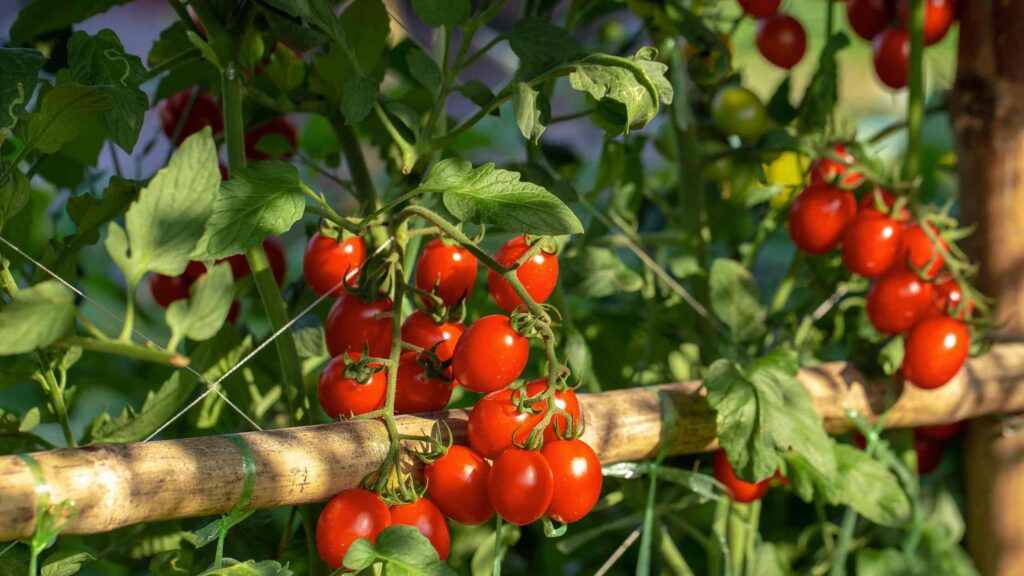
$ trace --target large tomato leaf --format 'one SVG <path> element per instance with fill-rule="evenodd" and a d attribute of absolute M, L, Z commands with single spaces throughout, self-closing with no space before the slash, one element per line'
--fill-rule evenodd
<path fill-rule="evenodd" d="M 17 292 L 9 304 L 0 305 L 0 356 L 5 356 L 25 353 L 47 346 L 72 331 L 76 310 L 71 292 L 55 280 L 48 280 Z"/>
<path fill-rule="evenodd" d="M 171 330 L 171 339 L 168 348 L 173 350 L 177 342 L 186 337 L 196 341 L 208 340 L 217 334 L 226 319 L 234 297 L 234 283 L 230 265 L 225 263 L 215 266 L 195 282 L 190 289 L 190 298 L 173 302 L 166 311 L 166 321 Z"/>
<path fill-rule="evenodd" d="M 31 98 L 37 83 L 38 75 L 46 58 L 35 49 L 0 47 L 0 75 L 4 80 L 0 84 L 0 127 L 11 128 L 15 122 L 15 115 L 22 111 Z"/>
<path fill-rule="evenodd" d="M 31 116 L 25 139 L 26 149 L 34 149 L 47 154 L 54 154 L 66 143 L 72 140 L 97 120 L 112 107 L 110 97 L 99 89 L 78 84 L 71 83 L 59 85 L 45 92 L 38 111 Z"/>

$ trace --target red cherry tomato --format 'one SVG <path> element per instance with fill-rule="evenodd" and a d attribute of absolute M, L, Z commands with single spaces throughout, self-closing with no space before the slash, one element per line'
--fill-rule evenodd
<path fill-rule="evenodd" d="M 360 353 L 368 346 L 370 356 L 381 358 L 388 356 L 391 348 L 392 332 L 392 321 L 390 317 L 378 317 L 392 312 L 393 304 L 389 298 L 383 297 L 366 304 L 357 295 L 346 293 L 337 299 L 330 310 L 325 327 L 327 348 L 333 357 L 349 351 Z"/>
<path fill-rule="evenodd" d="M 529 341 L 517 333 L 510 325 L 509 318 L 502 315 L 489 315 L 478 320 L 467 328 L 456 345 L 453 357 L 453 372 L 456 379 L 465 388 L 476 393 L 489 393 L 503 388 L 519 377 L 526 365 L 529 351 Z"/>
<path fill-rule="evenodd" d="M 908 33 L 904 30 L 896 28 L 887 28 L 874 37 L 873 44 L 874 66 L 879 80 L 887 86 L 895 90 L 903 88 L 907 85 L 909 70 L 910 42 Z"/>
<path fill-rule="evenodd" d="M 965 426 L 963 421 L 946 424 L 923 426 L 914 429 L 914 437 L 936 442 L 945 442 L 961 434 Z"/>
<path fill-rule="evenodd" d="M 310 239 L 305 250 L 303 260 L 303 272 L 306 282 L 313 291 L 320 295 L 329 294 L 334 297 L 340 296 L 344 290 L 343 279 L 349 286 L 355 286 L 359 271 L 366 258 L 365 245 L 361 237 L 350 237 L 340 242 L 316 232 Z"/>
<path fill-rule="evenodd" d="M 922 269 L 926 278 L 935 278 L 945 265 L 944 258 L 925 230 L 920 225 L 915 223 L 907 227 L 902 238 L 899 262 L 904 265 L 909 262 L 915 269 Z M 938 232 L 931 228 L 932 232 L 939 241 L 941 246 L 945 249 L 945 244 L 938 236 Z"/>
<path fill-rule="evenodd" d="M 470 447 L 485 458 L 494 459 L 504 451 L 514 445 L 513 439 L 519 444 L 525 443 L 531 430 L 542 421 L 543 416 L 518 411 L 515 401 L 518 397 L 514 394 L 523 394 L 522 390 L 499 390 L 486 395 L 477 402 L 469 416 L 467 427 L 467 436 Z"/>
<path fill-rule="evenodd" d="M 569 389 L 563 392 L 555 392 L 554 402 L 555 406 L 563 411 L 571 417 L 574 423 L 578 426 L 581 418 L 581 411 L 577 396 L 574 390 Z M 552 417 L 544 432 L 544 439 L 545 443 L 559 440 L 558 434 L 566 435 L 568 428 L 568 422 L 565 416 L 559 414 Z M 525 389 L 527 395 L 532 397 L 542 392 L 547 386 L 547 381 L 544 377 L 529 382 Z"/>
<path fill-rule="evenodd" d="M 843 235 L 842 254 L 844 264 L 848 270 L 867 278 L 879 276 L 893 266 L 897 261 L 902 233 L 902 225 L 893 219 L 874 211 L 860 213 L 846 228 Z"/>
<path fill-rule="evenodd" d="M 333 569 L 341 568 L 344 557 L 352 543 L 357 539 L 365 538 L 374 543 L 379 533 L 391 525 L 391 517 L 386 503 L 374 493 L 364 489 L 349 489 L 332 498 L 321 513 L 316 527 L 316 542 L 321 559 Z"/>
<path fill-rule="evenodd" d="M 956 4 L 954 0 L 925 0 L 924 42 L 927 47 L 939 42 L 946 36 L 956 16 Z M 900 24 L 902 28 L 909 29 L 910 2 L 906 0 L 900 0 L 899 7 Z"/>
<path fill-rule="evenodd" d="M 550 295 L 554 289 L 558 279 L 559 263 L 556 255 L 548 254 L 541 250 L 520 266 L 516 271 L 516 275 L 528 294 L 538 303 L 544 302 Z M 522 300 L 509 283 L 491 269 L 488 273 L 488 286 L 490 293 L 496 304 L 506 312 L 510 312 L 523 303 Z M 494 258 L 500 265 L 508 267 L 512 265 L 529 250 L 524 236 L 518 236 L 508 241 L 495 253 Z"/>
<path fill-rule="evenodd" d="M 932 306 L 931 284 L 922 281 L 914 272 L 897 267 L 879 277 L 868 291 L 866 309 L 869 319 L 874 327 L 882 333 L 894 335 L 907 331 L 926 315 Z"/>
<path fill-rule="evenodd" d="M 782 0 L 739 0 L 740 6 L 747 15 L 756 18 L 765 18 L 774 15 L 778 10 Z"/>
<path fill-rule="evenodd" d="M 715 478 L 729 489 L 735 502 L 748 503 L 760 499 L 768 492 L 770 485 L 770 478 L 755 483 L 742 480 L 736 476 L 723 449 L 713 453 L 713 470 Z"/>
<path fill-rule="evenodd" d="M 790 207 L 788 218 L 790 235 L 797 248 L 809 254 L 824 254 L 834 249 L 841 240 L 843 231 L 856 214 L 856 200 L 850 192 L 822 184 L 808 186 L 795 200 Z"/>
<path fill-rule="evenodd" d="M 425 467 L 424 472 L 428 495 L 444 515 L 462 524 L 477 525 L 488 521 L 494 516 L 494 510 L 490 502 L 488 490 L 488 479 L 492 466 L 478 454 L 469 448 L 453 444 L 446 454 Z"/>
<path fill-rule="evenodd" d="M 816 159 L 810 166 L 810 185 L 825 184 L 835 185 L 844 189 L 852 189 L 860 186 L 864 180 L 864 176 L 860 171 L 851 168 L 856 162 L 855 158 L 847 149 L 845 143 L 839 142 L 834 145 L 828 154 Z"/>
<path fill-rule="evenodd" d="M 149 286 L 151 294 L 155 302 L 161 307 L 166 308 L 175 301 L 189 298 L 190 294 L 189 289 L 194 280 L 185 274 L 175 276 L 171 276 L 155 273 L 149 277 Z"/>
<path fill-rule="evenodd" d="M 268 237 L 263 243 L 263 248 L 267 257 L 270 268 L 277 284 L 282 285 L 286 271 L 286 259 L 284 250 L 279 240 L 273 237 Z M 236 280 L 251 274 L 251 268 L 245 255 L 238 254 L 218 261 L 219 262 L 227 261 L 231 266 L 233 275 Z"/>
<path fill-rule="evenodd" d="M 936 308 L 940 312 L 951 316 L 959 320 L 963 320 L 974 312 L 974 305 L 971 301 L 964 304 L 964 295 L 960 286 L 955 279 L 950 277 L 936 282 L 933 287 L 933 296 Z"/>
<path fill-rule="evenodd" d="M 395 397 L 395 409 L 397 414 L 412 414 L 438 411 L 446 407 L 450 399 L 453 388 L 453 383 L 431 374 L 419 361 L 419 354 L 413 351 L 403 352 L 400 358 L 397 379 Z"/>
<path fill-rule="evenodd" d="M 205 92 L 200 92 L 196 98 L 194 104 L 183 122 L 175 144 L 179 144 L 189 136 L 199 131 L 206 126 L 210 126 L 214 136 L 223 131 L 223 116 L 220 106 L 212 96 Z M 192 89 L 188 89 L 167 98 L 161 110 L 161 121 L 163 129 L 168 138 L 172 138 L 180 120 L 185 113 L 192 94 Z"/>
<path fill-rule="evenodd" d="M 920 388 L 931 389 L 941 387 L 952 379 L 964 364 L 968 355 L 970 344 L 970 335 L 963 323 L 945 316 L 933 316 L 922 321 L 911 329 L 904 344 L 904 358 L 902 368 L 904 378 Z"/>
<path fill-rule="evenodd" d="M 488 481 L 490 500 L 496 512 L 507 522 L 521 526 L 534 522 L 542 516 L 547 509 L 552 499 L 554 488 L 552 470 L 546 459 L 538 451 L 521 449 L 513 447 L 506 450 L 495 459 Z"/>
<path fill-rule="evenodd" d="M 910 219 L 910 215 L 905 205 L 894 213 L 892 212 L 896 202 L 895 196 L 887 190 L 880 188 L 875 188 L 863 196 L 858 205 L 860 213 L 870 212 L 888 216 L 901 223 L 907 223 Z M 879 199 L 884 209 L 885 210 L 879 210 Z"/>
<path fill-rule="evenodd" d="M 541 454 L 547 461 L 551 468 L 554 484 L 557 488 L 545 513 L 554 520 L 563 523 L 570 523 L 580 520 L 591 511 L 600 496 L 602 484 L 602 474 L 600 461 L 591 447 L 580 439 L 553 441 L 544 445 Z"/>
<path fill-rule="evenodd" d="M 926 475 L 938 468 L 942 461 L 945 449 L 945 443 L 933 441 L 918 437 L 915 433 L 914 441 L 914 445 L 917 458 L 917 469 L 919 475 Z"/>
<path fill-rule="evenodd" d="M 271 159 L 269 154 L 260 150 L 258 144 L 263 137 L 274 133 L 284 138 L 289 145 L 289 149 L 280 157 L 284 160 L 290 159 L 298 147 L 298 138 L 296 129 L 293 123 L 285 117 L 277 117 L 249 129 L 245 134 L 245 151 L 246 159 L 252 161 Z"/>
<path fill-rule="evenodd" d="M 454 306 L 461 300 L 468 298 L 471 293 L 477 277 L 477 259 L 471 252 L 457 245 L 447 245 L 437 238 L 426 245 L 417 263 L 415 281 L 417 288 L 429 292 L 436 292 L 446 306 Z"/>
<path fill-rule="evenodd" d="M 846 0 L 846 8 L 847 16 L 850 26 L 858 36 L 866 40 L 870 41 L 893 20 L 893 12 L 892 0 Z"/>
<path fill-rule="evenodd" d="M 373 373 L 368 382 L 362 383 L 345 375 L 345 361 L 343 355 L 331 359 L 325 366 L 320 375 L 318 385 L 318 398 L 325 413 L 333 419 L 343 416 L 347 418 L 368 413 L 383 407 L 386 398 L 387 386 L 386 374 L 382 371 Z M 347 352 L 348 357 L 354 361 L 359 359 L 361 355 L 355 352 Z"/>
<path fill-rule="evenodd" d="M 806 50 L 806 33 L 800 22 L 788 14 L 779 13 L 775 15 L 759 20 L 757 28 L 756 44 L 763 57 L 780 68 L 791 69 L 802 59 Z"/>
<path fill-rule="evenodd" d="M 401 328 L 402 341 L 425 350 L 433 350 L 441 362 L 449 361 L 453 356 L 457 343 L 465 331 L 465 327 L 460 323 L 451 323 L 437 324 L 426 314 L 419 311 L 415 311 L 407 317 Z"/>
<path fill-rule="evenodd" d="M 429 500 L 425 498 L 421 498 L 409 504 L 394 505 L 390 508 L 391 520 L 391 525 L 406 525 L 416 527 L 422 535 L 428 539 L 438 554 L 440 560 L 445 561 L 448 557 L 450 549 L 450 536 L 448 527 L 444 518 L 438 508 Z"/>

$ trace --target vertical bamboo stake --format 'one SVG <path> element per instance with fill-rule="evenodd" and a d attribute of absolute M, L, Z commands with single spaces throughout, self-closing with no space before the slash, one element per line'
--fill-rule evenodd
<path fill-rule="evenodd" d="M 1024 333 L 1024 224 L 1024 57 L 1024 3 L 999 0 L 974 0 L 960 3 L 961 25 L 957 80 L 951 103 L 951 117 L 958 147 L 962 210 L 965 222 L 978 227 L 966 248 L 981 265 L 979 282 L 982 289 L 997 300 L 996 323 L 1008 334 Z M 1006 436 L 1002 417 L 987 417 L 970 422 L 966 450 L 966 475 L 968 494 L 968 548 L 982 575 L 1022 574 L 1024 565 L 1024 435 Z"/>

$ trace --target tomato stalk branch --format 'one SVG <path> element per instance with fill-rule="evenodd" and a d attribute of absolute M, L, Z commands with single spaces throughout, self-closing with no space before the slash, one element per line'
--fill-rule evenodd
<path fill-rule="evenodd" d="M 52 345 L 62 348 L 78 347 L 89 351 L 132 358 L 147 362 L 178 367 L 189 366 L 190 360 L 187 356 L 170 351 L 166 351 L 136 344 L 113 340 L 108 340 L 78 336 L 72 336 L 57 341 Z"/>

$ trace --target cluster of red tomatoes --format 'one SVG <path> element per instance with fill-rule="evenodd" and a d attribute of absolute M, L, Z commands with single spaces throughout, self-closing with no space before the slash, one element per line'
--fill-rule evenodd
<path fill-rule="evenodd" d="M 908 81 L 910 51 L 909 22 L 910 0 L 846 0 L 846 10 L 850 26 L 858 36 L 872 42 L 874 66 L 879 79 L 890 88 L 897 89 L 905 87 Z M 943 40 L 956 17 L 956 0 L 925 0 L 924 42 L 927 47 Z"/>
<path fill-rule="evenodd" d="M 468 424 L 468 446 L 451 446 L 425 468 L 426 495 L 409 504 L 386 505 L 383 499 L 366 489 L 349 490 L 333 498 L 318 520 L 317 540 L 322 559 L 333 567 L 339 567 L 351 543 L 360 537 L 373 541 L 386 526 L 398 524 L 415 525 L 432 542 L 442 560 L 448 556 L 449 538 L 444 516 L 464 524 L 483 524 L 497 514 L 510 523 L 525 525 L 546 516 L 562 523 L 576 522 L 590 511 L 599 497 L 602 483 L 600 463 L 594 451 L 578 437 L 582 416 L 575 392 L 561 383 L 549 391 L 547 379 L 537 379 L 517 387 L 510 387 L 524 372 L 529 354 L 529 339 L 518 332 L 513 320 L 524 303 L 510 283 L 498 273 L 489 270 L 488 287 L 492 299 L 506 314 L 486 315 L 468 326 L 445 317 L 448 310 L 458 310 L 471 292 L 477 278 L 478 259 L 467 249 L 436 239 L 425 245 L 415 268 L 415 283 L 420 307 L 401 324 L 401 340 L 409 348 L 400 355 L 395 393 L 395 413 L 433 412 L 447 406 L 455 385 L 482 395 L 471 412 Z M 367 298 L 356 289 L 368 250 L 360 237 L 332 237 L 318 232 L 307 244 L 303 267 L 307 284 L 319 294 L 337 297 L 326 322 L 326 342 L 332 357 L 321 374 L 317 393 L 322 407 L 331 418 L 367 415 L 385 407 L 387 389 L 385 372 L 371 361 L 391 354 L 393 302 L 384 295 Z M 535 302 L 544 302 L 554 290 L 558 274 L 558 256 L 533 246 L 520 235 L 506 242 L 493 256 L 498 265 L 515 269 L 516 277 Z M 441 312 L 432 309 L 428 295 L 443 303 Z"/>
<path fill-rule="evenodd" d="M 944 271 L 949 246 L 928 221 L 912 222 L 906 206 L 891 193 L 881 188 L 866 186 L 863 175 L 850 167 L 855 161 L 842 144 L 836 144 L 828 157 L 819 158 L 811 166 L 810 183 L 791 205 L 789 213 L 789 233 L 795 245 L 806 254 L 826 254 L 842 244 L 842 260 L 848 270 L 873 281 L 867 296 L 867 316 L 878 332 L 889 335 L 906 334 L 902 370 L 904 378 L 921 388 L 938 388 L 953 378 L 966 360 L 970 345 L 970 334 L 964 322 L 973 311 L 973 304 L 966 300 L 958 282 Z M 858 204 L 851 189 L 870 188 Z"/>
<path fill-rule="evenodd" d="M 763 57 L 773 64 L 781 68 L 790 69 L 800 62 L 806 50 L 807 39 L 804 27 L 796 18 L 779 10 L 781 0 L 739 0 L 740 5 L 746 15 L 758 19 L 756 39 L 756 44 Z"/>

